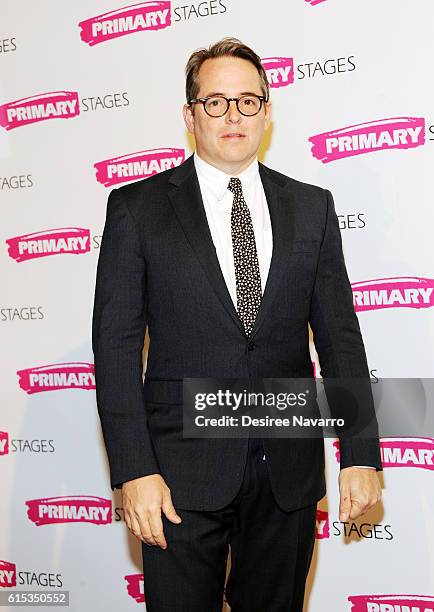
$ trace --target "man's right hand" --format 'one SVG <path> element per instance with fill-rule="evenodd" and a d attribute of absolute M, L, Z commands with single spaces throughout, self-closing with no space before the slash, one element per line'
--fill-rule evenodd
<path fill-rule="evenodd" d="M 157 545 L 164 549 L 168 547 L 165 539 L 161 515 L 161 510 L 172 523 L 179 523 L 183 520 L 177 513 L 172 503 L 170 490 L 160 474 L 152 474 L 125 482 L 122 486 L 122 497 L 125 520 L 128 528 L 138 539 L 149 545 Z"/>

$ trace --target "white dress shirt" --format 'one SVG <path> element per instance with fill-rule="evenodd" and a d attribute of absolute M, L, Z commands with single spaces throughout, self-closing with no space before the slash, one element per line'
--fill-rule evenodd
<path fill-rule="evenodd" d="M 227 174 L 203 160 L 195 153 L 194 160 L 199 182 L 208 223 L 223 275 L 236 310 L 237 307 L 236 292 L 236 282 L 231 231 L 231 212 L 233 201 L 233 194 L 228 188 L 229 181 L 232 175 Z M 256 157 L 249 166 L 236 177 L 240 179 L 244 197 L 251 216 L 256 245 L 261 281 L 261 291 L 263 295 L 271 260 L 272 250 L 272 229 L 268 206 L 259 172 L 258 161 Z"/>
<path fill-rule="evenodd" d="M 208 224 L 222 273 L 236 310 L 237 309 L 235 268 L 233 257 L 231 226 L 231 212 L 233 201 L 233 194 L 228 188 L 229 181 L 232 176 L 227 174 L 205 161 L 195 152 L 193 156 Z M 261 281 L 261 291 L 263 295 L 270 265 L 273 245 L 272 236 L 272 229 L 268 205 L 259 172 L 259 166 L 257 156 L 249 166 L 235 177 L 240 178 L 243 195 L 250 212 L 255 238 Z M 353 466 L 360 467 L 375 468 L 371 466 Z"/>

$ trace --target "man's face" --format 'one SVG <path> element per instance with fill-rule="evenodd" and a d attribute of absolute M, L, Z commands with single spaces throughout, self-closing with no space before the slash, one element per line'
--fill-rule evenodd
<path fill-rule="evenodd" d="M 263 103 L 260 112 L 253 116 L 245 116 L 239 113 L 235 102 L 231 102 L 227 113 L 221 117 L 211 117 L 205 111 L 201 102 L 189 107 L 186 103 L 183 108 L 184 119 L 188 130 L 195 135 L 197 153 L 200 157 L 228 174 L 238 174 L 247 167 L 256 155 L 264 132 L 270 124 L 271 102 Z M 218 94 L 228 97 L 238 97 L 245 93 L 263 94 L 259 75 L 254 65 L 247 60 L 235 57 L 223 57 L 206 60 L 201 66 L 198 75 L 199 85 L 198 98 Z"/>

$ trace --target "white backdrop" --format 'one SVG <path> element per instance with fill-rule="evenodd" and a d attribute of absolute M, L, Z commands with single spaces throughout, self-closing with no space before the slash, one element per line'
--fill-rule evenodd
<path fill-rule="evenodd" d="M 148 2 L 132 6 L 116 0 L 93 0 L 72 2 L 3 0 L 0 10 L 0 242 L 1 282 L 0 311 L 2 390 L 0 430 L 0 590 L 70 590 L 71 611 L 144 609 L 140 543 L 130 535 L 123 520 L 120 494 L 110 490 L 107 463 L 95 404 L 91 326 L 95 271 L 110 186 L 135 180 L 178 163 L 191 153 L 193 144 L 184 127 L 180 110 L 184 101 L 184 65 L 191 51 L 227 35 L 237 35 L 260 54 L 272 82 L 273 124 L 261 150 L 261 161 L 283 173 L 332 190 L 341 225 L 345 255 L 374 384 L 377 377 L 431 377 L 433 366 L 434 306 L 432 173 L 434 157 L 434 126 L 432 65 L 434 9 L 431 1 L 296 0 L 273 2 L 223 0 Z M 434 610 L 434 439 L 383 439 L 383 504 L 357 521 L 338 522 L 338 462 L 333 440 L 326 440 L 328 495 L 319 504 L 316 550 L 309 577 L 305 610 L 311 612 L 426 612 Z"/>

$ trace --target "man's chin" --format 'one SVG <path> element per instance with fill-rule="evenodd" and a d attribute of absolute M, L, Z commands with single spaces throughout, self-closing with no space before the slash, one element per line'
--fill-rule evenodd
<path fill-rule="evenodd" d="M 228 148 L 221 152 L 221 157 L 222 161 L 225 161 L 235 163 L 242 163 L 252 157 L 252 153 L 246 150 L 242 150 L 238 147 L 226 147 Z"/>

